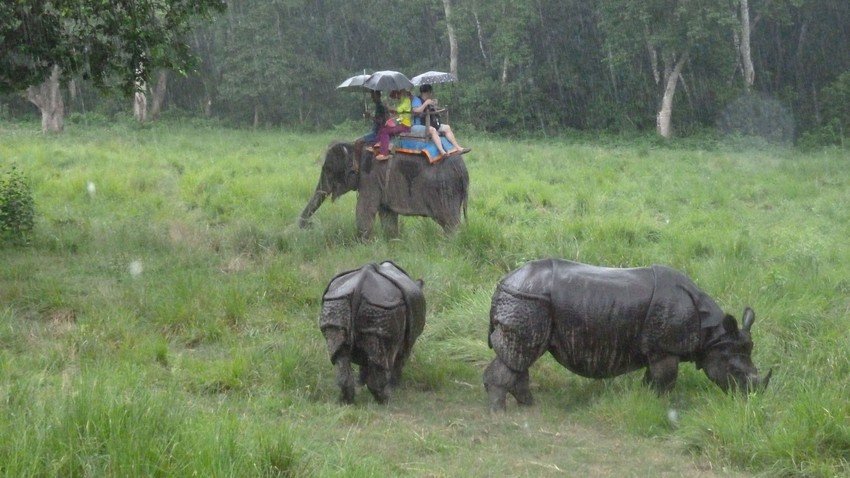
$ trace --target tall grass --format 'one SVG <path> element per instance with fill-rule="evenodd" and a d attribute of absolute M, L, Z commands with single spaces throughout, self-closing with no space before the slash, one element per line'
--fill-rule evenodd
<path fill-rule="evenodd" d="M 0 473 L 8 476 L 247 475 L 410 475 L 459 476 L 501 474 L 642 474 L 746 471 L 780 475 L 829 476 L 850 473 L 849 333 L 847 329 L 850 251 L 845 245 L 850 221 L 850 158 L 838 151 L 806 152 L 722 143 L 670 144 L 640 138 L 517 142 L 482 136 L 464 141 L 475 149 L 466 158 L 471 178 L 469 218 L 457 234 L 446 238 L 431 220 L 403 218 L 401 240 L 356 241 L 353 194 L 320 208 L 313 229 L 298 230 L 295 219 L 316 185 L 323 150 L 332 140 L 354 136 L 352 132 L 305 135 L 276 131 L 240 131 L 193 125 L 71 127 L 61 136 L 41 137 L 35 125 L 0 125 L 0 161 L 15 164 L 32 182 L 37 214 L 30 246 L 0 246 Z M 530 371 L 537 406 L 519 410 L 512 402 L 505 417 L 488 417 L 480 373 L 493 354 L 486 346 L 489 300 L 500 276 L 526 261 L 543 257 L 559 257 L 610 266 L 671 265 L 685 271 L 734 316 L 749 304 L 756 310 L 754 361 L 763 369 L 776 366 L 771 388 L 746 400 L 723 394 L 692 366 L 683 366 L 672 394 L 658 398 L 643 386 L 639 372 L 604 382 L 576 377 L 545 356 Z M 355 407 L 339 407 L 333 374 L 316 321 L 322 289 L 335 272 L 390 258 L 426 283 L 428 322 L 389 406 L 377 406 L 367 393 L 359 393 Z"/>

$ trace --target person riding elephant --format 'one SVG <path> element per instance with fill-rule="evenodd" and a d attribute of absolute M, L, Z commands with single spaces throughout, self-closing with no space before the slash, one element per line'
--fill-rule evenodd
<path fill-rule="evenodd" d="M 412 110 L 414 114 L 414 122 L 425 126 L 433 137 L 434 134 L 445 136 L 453 147 L 447 154 L 451 154 L 459 152 L 464 153 L 469 152 L 471 148 L 463 148 L 458 142 L 450 125 L 440 122 L 439 116 L 434 113 L 426 114 L 426 113 L 436 111 L 437 101 L 433 96 L 433 89 L 431 84 L 424 84 L 419 87 L 420 95 L 412 99 Z M 438 148 L 441 148 L 441 141 L 437 140 L 433 140 L 438 144 Z M 424 124 L 427 119 L 429 124 Z"/>
<path fill-rule="evenodd" d="M 447 233 L 455 230 L 461 221 L 461 215 L 466 213 L 469 182 L 469 175 L 461 155 L 452 156 L 432 165 L 420 155 L 396 153 L 391 161 L 377 160 L 374 154 L 365 150 L 359 164 L 355 159 L 353 143 L 335 143 L 327 150 L 320 177 L 314 193 L 299 218 L 299 226 L 304 228 L 309 225 L 311 217 L 329 195 L 332 200 L 350 191 L 357 191 L 356 219 L 357 229 L 361 239 L 370 238 L 375 216 L 379 214 L 386 234 L 392 238 L 398 235 L 398 215 L 423 216 L 433 218 Z"/>
<path fill-rule="evenodd" d="M 375 111 L 370 115 L 373 123 L 372 130 L 359 138 L 354 142 L 356 164 L 359 164 L 363 149 L 367 145 L 371 146 L 377 142 L 380 129 L 386 121 L 388 115 L 386 106 L 382 102 L 382 92 L 374 89 L 371 93 L 371 98 L 374 104 Z M 363 115 L 367 117 L 371 114 L 367 112 Z"/>
<path fill-rule="evenodd" d="M 375 158 L 379 160 L 385 160 L 389 158 L 389 145 L 390 137 L 410 131 L 412 123 L 411 114 L 411 95 L 409 91 L 405 90 L 395 90 L 390 93 L 390 98 L 396 100 L 396 104 L 394 108 L 390 108 L 390 112 L 396 115 L 388 120 L 378 131 L 379 153 Z"/>

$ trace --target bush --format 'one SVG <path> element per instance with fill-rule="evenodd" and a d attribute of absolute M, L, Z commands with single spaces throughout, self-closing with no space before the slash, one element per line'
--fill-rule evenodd
<path fill-rule="evenodd" d="M 26 242 L 26 234 L 32 231 L 34 224 L 34 202 L 31 187 L 18 170 L 13 166 L 10 170 L 0 176 L 0 240 L 8 240 Z"/>
<path fill-rule="evenodd" d="M 825 126 L 831 134 L 833 144 L 844 144 L 844 138 L 850 137 L 850 71 L 844 73 L 828 86 L 823 89 L 822 94 L 823 103 L 824 107 L 823 116 Z"/>

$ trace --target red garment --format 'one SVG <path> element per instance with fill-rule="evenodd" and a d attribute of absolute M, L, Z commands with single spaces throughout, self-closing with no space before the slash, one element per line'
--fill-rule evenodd
<path fill-rule="evenodd" d="M 380 144 L 380 155 L 386 155 L 389 153 L 389 137 L 410 131 L 410 127 L 402 124 L 398 124 L 395 126 L 382 126 L 378 132 L 378 140 Z"/>

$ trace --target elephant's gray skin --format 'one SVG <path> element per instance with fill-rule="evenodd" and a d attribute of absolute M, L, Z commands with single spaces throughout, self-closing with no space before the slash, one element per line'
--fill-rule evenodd
<path fill-rule="evenodd" d="M 425 322 L 425 305 L 422 280 L 413 281 L 406 272 L 392 262 L 386 261 L 379 265 L 372 263 L 355 270 L 344 272 L 332 278 L 323 295 L 323 305 L 318 325 L 326 340 L 331 361 L 335 367 L 337 382 L 341 390 L 340 400 L 344 403 L 353 403 L 355 395 L 355 383 L 351 368 L 352 363 L 360 366 L 360 383 L 364 383 L 379 403 L 385 403 L 388 399 L 388 386 L 394 386 L 400 379 L 403 367 L 412 350 L 414 343 L 423 330 Z"/>
<path fill-rule="evenodd" d="M 465 214 L 468 193 L 469 177 L 464 161 L 460 155 L 450 156 L 435 164 L 430 164 L 423 156 L 402 154 L 396 154 L 388 161 L 376 161 L 372 153 L 364 151 L 359 160 L 355 159 L 355 146 L 350 143 L 335 143 L 328 148 L 316 190 L 300 216 L 299 225 L 303 228 L 308 226 L 311 217 L 329 195 L 333 200 L 349 191 L 357 190 L 356 222 L 359 235 L 363 239 L 370 238 L 375 215 L 379 214 L 386 234 L 391 237 L 398 236 L 398 215 L 426 216 L 432 218 L 447 232 L 452 232 L 461 222 L 461 213 Z"/>
<path fill-rule="evenodd" d="M 493 297 L 490 314 L 489 344 L 497 356 L 486 368 L 483 378 L 492 411 L 504 410 L 508 391 L 523 405 L 531 404 L 533 399 L 529 389 L 529 367 L 548 350 L 561 365 L 577 374 L 591 378 L 613 377 L 647 366 L 645 381 L 660 393 L 669 390 L 675 383 L 679 363 L 691 361 L 722 389 L 734 388 L 744 390 L 767 386 L 771 373 L 762 379 L 751 360 L 752 346 L 750 329 L 754 321 L 754 312 L 749 308 L 745 309 L 742 329 L 738 328 L 735 318 L 724 313 L 715 302 L 682 273 L 664 266 L 624 269 L 599 267 L 555 259 L 530 262 L 507 274 L 498 285 Z"/>

